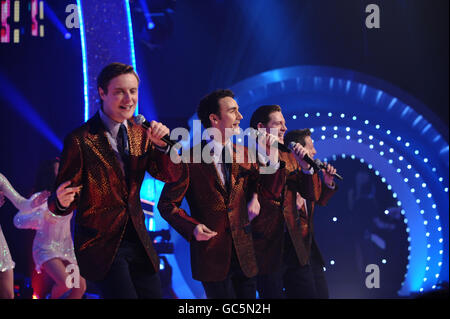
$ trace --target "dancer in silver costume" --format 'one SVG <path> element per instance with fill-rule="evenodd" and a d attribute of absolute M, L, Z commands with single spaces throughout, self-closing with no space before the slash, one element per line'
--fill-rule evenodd
<path fill-rule="evenodd" d="M 13 269 L 15 265 L 13 261 L 0 225 L 0 299 L 14 299 L 13 280 Z M 9 199 L 17 209 L 26 212 L 32 211 L 36 207 L 42 204 L 47 199 L 42 195 L 38 195 L 28 199 L 21 196 L 12 186 L 5 176 L 0 173 L 0 205 L 1 207 L 4 201 L 3 196 Z"/>
<path fill-rule="evenodd" d="M 65 216 L 56 216 L 48 210 L 47 200 L 38 207 L 30 211 L 19 211 L 14 218 L 14 223 L 17 228 L 26 229 L 32 229 L 36 230 L 32 248 L 36 271 L 39 274 L 43 271 L 52 278 L 54 283 L 52 287 L 50 298 L 57 299 L 64 296 L 68 299 L 78 299 L 82 297 L 86 289 L 86 284 L 85 279 L 80 276 L 77 262 L 74 250 L 74 246 L 71 234 L 71 220 L 73 213 Z M 46 199 L 52 190 L 59 166 L 59 159 L 44 162 L 38 174 L 35 189 L 39 193 L 35 193 L 30 199 L 43 195 Z M 68 276 L 72 276 L 73 280 L 67 284 Z"/>

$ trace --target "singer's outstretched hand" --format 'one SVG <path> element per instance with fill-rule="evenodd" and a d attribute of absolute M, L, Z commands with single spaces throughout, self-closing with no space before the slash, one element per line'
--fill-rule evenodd
<path fill-rule="evenodd" d="M 296 143 L 292 150 L 294 156 L 301 167 L 301 168 L 305 170 L 309 170 L 310 169 L 310 165 L 305 161 L 304 160 L 305 155 L 308 155 L 311 159 L 311 156 L 304 146 L 303 148 L 303 146 L 299 143 Z"/>
<path fill-rule="evenodd" d="M 336 168 L 329 164 L 326 164 L 326 169 L 322 169 L 324 182 L 329 186 L 332 187 L 334 182 L 334 175 L 336 172 Z"/>
<path fill-rule="evenodd" d="M 75 198 L 75 197 L 80 191 L 82 187 L 82 185 L 74 187 L 69 187 L 71 183 L 71 181 L 66 181 L 59 186 L 56 191 L 57 198 L 60 205 L 64 208 L 68 208 Z"/>
<path fill-rule="evenodd" d="M 167 127 L 163 124 L 159 122 L 154 121 L 150 121 L 150 128 L 148 128 L 148 135 L 151 141 L 156 145 L 160 147 L 166 147 L 167 144 L 163 141 L 160 139 L 163 137 L 170 134 L 170 131 L 168 127 Z"/>
<path fill-rule="evenodd" d="M 206 225 L 202 224 L 198 224 L 195 228 L 193 232 L 194 235 L 197 241 L 206 241 L 217 235 L 217 232 L 210 230 Z"/>

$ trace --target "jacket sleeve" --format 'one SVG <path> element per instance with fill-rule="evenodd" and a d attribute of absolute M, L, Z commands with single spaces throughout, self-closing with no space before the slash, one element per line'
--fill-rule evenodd
<path fill-rule="evenodd" d="M 64 146 L 61 158 L 59 172 L 55 184 L 55 189 L 56 189 L 63 183 L 70 180 L 72 182 L 69 186 L 73 187 L 81 185 L 82 176 L 83 160 L 79 139 L 72 135 L 67 136 L 64 142 Z M 56 191 L 54 191 L 48 199 L 48 207 L 50 211 L 56 215 L 67 215 L 76 209 L 78 202 L 76 197 L 70 206 L 65 209 L 62 209 L 57 200 Z"/>
<path fill-rule="evenodd" d="M 189 170 L 186 164 L 186 168 L 183 172 L 182 176 L 176 182 L 170 183 L 166 183 L 162 191 L 158 204 L 158 209 L 162 217 L 179 233 L 188 241 L 191 241 L 193 237 L 193 232 L 196 226 L 200 223 L 186 213 L 184 209 L 180 208 L 183 198 L 184 198 L 189 186 Z"/>
<path fill-rule="evenodd" d="M 320 197 L 318 201 L 317 202 L 318 205 L 322 206 L 326 206 L 331 197 L 333 196 L 338 189 L 338 187 L 336 183 L 334 183 L 334 188 L 331 188 L 326 185 L 322 185 L 322 189 Z"/>
<path fill-rule="evenodd" d="M 186 164 L 182 162 L 180 157 L 176 154 L 167 154 L 163 151 L 159 150 L 151 143 L 149 152 L 150 154 L 149 159 L 147 165 L 147 170 L 150 175 L 156 179 L 160 180 L 166 183 L 171 183 L 175 182 L 181 178 L 187 168 L 186 169 Z"/>

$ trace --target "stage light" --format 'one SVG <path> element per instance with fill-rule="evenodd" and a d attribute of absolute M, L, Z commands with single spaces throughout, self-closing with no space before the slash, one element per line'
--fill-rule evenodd
<path fill-rule="evenodd" d="M 353 115 L 352 120 L 356 120 L 357 118 L 358 117 L 354 116 Z"/>
<path fill-rule="evenodd" d="M 342 112 L 340 115 L 341 118 L 344 118 L 345 116 L 344 112 L 343 114 Z"/>
<path fill-rule="evenodd" d="M 306 112 L 304 115 L 305 118 L 308 118 L 309 116 L 308 112 L 307 114 Z"/>
<path fill-rule="evenodd" d="M 427 225 L 428 223 L 428 221 L 426 219 L 424 222 L 424 225 Z"/>
<path fill-rule="evenodd" d="M 324 126 L 323 125 L 321 129 L 323 130 L 321 131 L 326 131 L 326 127 Z"/>
<path fill-rule="evenodd" d="M 409 141 L 408 143 L 407 141 L 405 144 L 406 147 L 409 147 L 410 145 Z"/>
<path fill-rule="evenodd" d="M 291 117 L 295 120 L 298 118 L 296 117 L 298 116 L 294 115 Z"/>
<path fill-rule="evenodd" d="M 381 140 L 379 143 L 380 146 L 383 146 L 384 144 L 383 140 L 382 142 Z"/>
<path fill-rule="evenodd" d="M 329 117 L 332 117 L 332 113 L 330 111 L 328 114 Z"/>
<path fill-rule="evenodd" d="M 382 259 L 382 263 L 385 264 L 387 263 L 386 259 Z"/>
<path fill-rule="evenodd" d="M 334 222 L 338 221 L 337 220 L 336 216 L 335 218 L 334 216 L 332 220 L 334 221 L 332 222 Z"/>
<path fill-rule="evenodd" d="M 332 259 L 330 262 L 331 265 L 334 265 L 335 263 L 334 259 L 333 261 Z"/>
<path fill-rule="evenodd" d="M 64 37 L 66 39 L 70 39 L 71 35 L 52 9 L 48 4 L 47 2 L 44 2 L 45 12 L 46 10 L 47 15 L 52 23 L 56 28 Z M 43 1 L 41 1 L 41 6 Z"/>
<path fill-rule="evenodd" d="M 317 112 L 316 115 L 318 117 L 320 117 L 320 112 Z"/>

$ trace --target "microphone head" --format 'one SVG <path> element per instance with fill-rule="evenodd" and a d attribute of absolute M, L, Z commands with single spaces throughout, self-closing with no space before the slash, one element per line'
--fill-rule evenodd
<path fill-rule="evenodd" d="M 136 124 L 141 125 L 146 121 L 145 117 L 143 115 L 139 114 L 134 118 L 136 119 L 134 119 Z"/>
<path fill-rule="evenodd" d="M 294 145 L 298 144 L 293 141 L 291 141 L 288 146 L 290 150 L 291 148 L 291 150 L 296 146 Z"/>
<path fill-rule="evenodd" d="M 320 167 L 325 166 L 323 162 L 322 163 L 320 159 L 314 159 L 314 162 Z"/>

